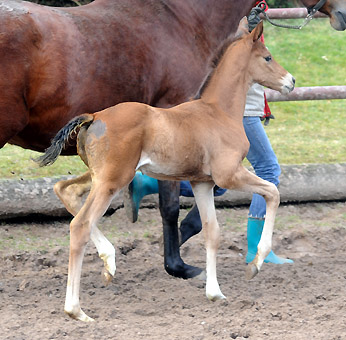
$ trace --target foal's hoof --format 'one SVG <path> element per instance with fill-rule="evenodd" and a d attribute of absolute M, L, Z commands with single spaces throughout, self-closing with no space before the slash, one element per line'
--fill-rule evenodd
<path fill-rule="evenodd" d="M 213 295 L 209 294 L 206 294 L 207 298 L 211 301 L 214 302 L 219 300 L 223 300 L 227 298 L 220 292 L 219 293 L 214 295 L 213 293 Z"/>
<path fill-rule="evenodd" d="M 87 315 L 80 309 L 77 313 L 70 312 L 66 310 L 65 311 L 66 314 L 70 317 L 76 320 L 77 320 L 85 322 L 94 322 L 95 320 Z"/>
<path fill-rule="evenodd" d="M 217 281 L 211 280 L 207 280 L 206 287 L 206 297 L 211 301 L 216 301 L 226 299 L 226 298 L 221 291 L 221 290 Z M 213 282 L 210 282 L 211 281 Z"/>
<path fill-rule="evenodd" d="M 247 265 L 246 271 L 246 275 L 245 275 L 247 280 L 251 280 L 253 278 L 257 275 L 259 271 L 256 265 L 252 262 Z"/>
<path fill-rule="evenodd" d="M 102 272 L 102 281 L 103 281 L 105 285 L 107 285 L 112 281 L 113 277 L 105 267 Z"/>
<path fill-rule="evenodd" d="M 114 254 L 110 255 L 99 254 L 100 258 L 104 261 L 104 267 L 102 273 L 102 278 L 105 284 L 109 284 L 114 276 L 115 275 L 116 267 L 115 260 L 115 256 Z"/>

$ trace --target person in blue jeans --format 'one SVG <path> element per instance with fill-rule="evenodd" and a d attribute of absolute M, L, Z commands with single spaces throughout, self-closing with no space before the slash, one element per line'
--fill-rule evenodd
<path fill-rule="evenodd" d="M 244 128 L 248 139 L 250 143 L 250 147 L 246 157 L 254 169 L 257 176 L 277 185 L 279 184 L 279 176 L 281 172 L 278 161 L 262 124 L 261 119 L 264 113 L 266 104 L 263 87 L 258 84 L 254 84 L 248 91 L 243 121 Z M 248 248 L 246 258 L 246 263 L 250 263 L 255 257 L 263 228 L 266 211 L 266 203 L 264 198 L 260 195 L 254 193 L 249 210 L 247 226 L 247 240 Z M 158 193 L 158 183 L 156 179 L 149 177 L 138 172 L 133 180 L 124 196 L 124 202 L 127 214 L 132 223 L 137 220 L 140 202 L 145 195 Z M 197 207 L 195 205 L 187 218 L 189 221 L 180 227 L 181 244 L 185 242 L 189 237 L 199 232 L 202 227 Z M 264 261 L 277 264 L 293 263 L 292 260 L 279 257 L 272 250 Z M 193 197 L 192 187 L 188 181 L 180 181 L 180 196 Z M 223 194 L 226 190 L 221 188 L 215 187 L 214 192 L 215 197 Z M 187 229 L 191 229 L 190 233 Z"/>
<path fill-rule="evenodd" d="M 263 112 L 270 113 L 269 107 L 266 104 L 263 87 L 255 83 L 248 92 L 243 121 L 243 125 L 248 139 L 250 143 L 250 147 L 246 157 L 254 169 L 257 176 L 270 182 L 278 186 L 279 182 L 279 177 L 281 170 L 276 156 L 261 122 L 261 116 L 263 116 Z M 247 264 L 252 261 L 256 254 L 259 241 L 262 233 L 266 211 L 266 204 L 265 200 L 261 195 L 253 194 L 249 210 L 247 228 L 247 237 L 248 249 L 246 257 Z M 292 260 L 279 257 L 272 250 L 264 261 L 277 264 L 293 263 Z"/>

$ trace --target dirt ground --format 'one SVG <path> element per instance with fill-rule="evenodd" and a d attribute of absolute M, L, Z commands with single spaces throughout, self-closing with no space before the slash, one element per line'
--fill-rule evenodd
<path fill-rule="evenodd" d="M 319 339 L 327 340 L 346 339 L 346 241 L 346 203 L 321 203 L 281 206 L 278 213 L 274 238 L 274 249 L 276 253 L 290 257 L 295 261 L 293 265 L 279 265 L 265 264 L 259 274 L 251 281 L 246 281 L 244 257 L 246 250 L 246 208 L 216 210 L 222 230 L 222 239 L 218 259 L 218 277 L 221 288 L 228 300 L 211 303 L 205 298 L 204 281 L 178 279 L 165 274 L 160 247 L 161 225 L 159 212 L 155 209 L 140 209 L 140 222 L 134 224 L 128 223 L 123 209 L 119 209 L 114 215 L 104 218 L 100 227 L 115 246 L 117 251 L 117 273 L 110 285 L 105 286 L 101 280 L 102 262 L 98 257 L 94 246 L 89 245 L 84 261 L 81 289 L 81 303 L 83 310 L 97 321 L 87 324 L 69 319 L 63 312 L 68 260 L 68 221 L 32 222 L 2 222 L 0 226 L 0 339 L 22 340 L 69 339 L 131 339 L 168 339 L 191 340 L 214 339 L 292 339 L 296 340 Z M 182 247 L 182 256 L 187 263 L 205 267 L 205 253 L 202 235 L 198 235 Z M 186 214 L 187 210 L 181 210 L 181 219 Z"/>

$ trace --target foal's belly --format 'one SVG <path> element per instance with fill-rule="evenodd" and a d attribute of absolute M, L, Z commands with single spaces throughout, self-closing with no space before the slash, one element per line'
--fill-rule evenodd
<path fill-rule="evenodd" d="M 141 171 L 148 176 L 156 178 L 160 180 L 176 180 L 205 181 L 209 181 L 212 179 L 209 164 L 202 162 L 196 162 L 191 163 L 189 160 L 185 159 L 174 160 L 170 159 L 166 159 L 166 161 L 156 160 L 151 157 L 147 155 L 142 154 L 141 158 L 136 169 Z"/>

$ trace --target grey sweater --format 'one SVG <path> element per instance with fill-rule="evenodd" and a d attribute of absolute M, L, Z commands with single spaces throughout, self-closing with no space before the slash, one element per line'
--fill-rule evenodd
<path fill-rule="evenodd" d="M 264 108 L 265 104 L 264 97 L 264 90 L 263 86 L 256 83 L 252 85 L 248 91 L 246 99 L 246 104 L 245 109 L 244 116 L 257 116 L 262 117 L 264 113 Z"/>

